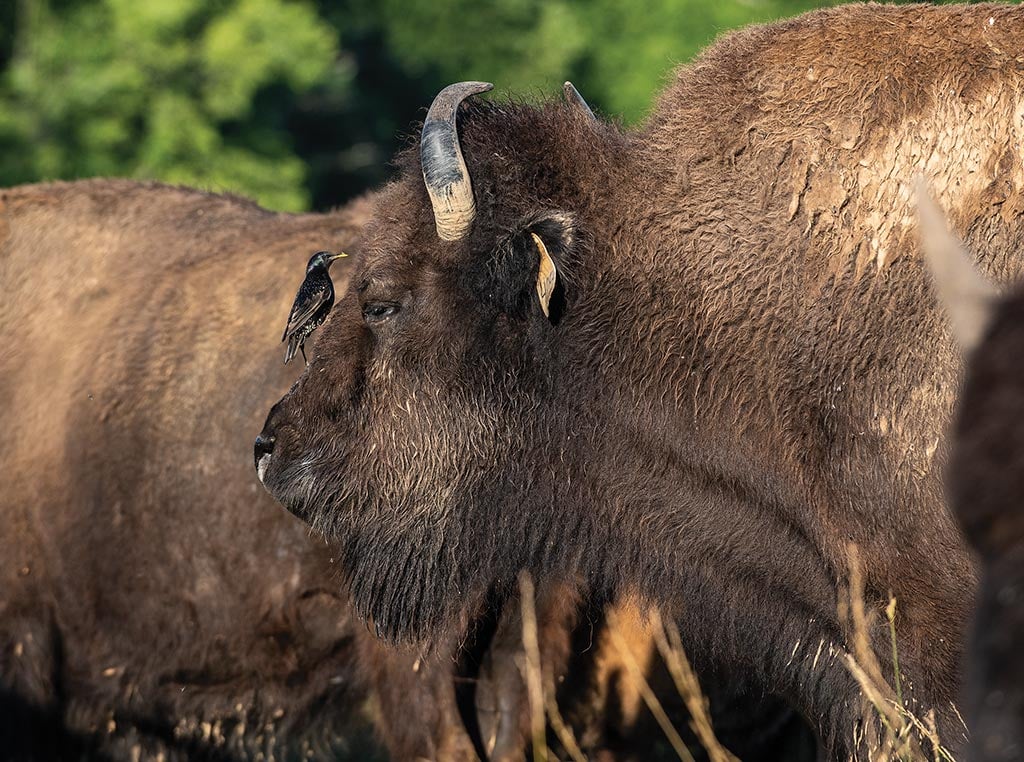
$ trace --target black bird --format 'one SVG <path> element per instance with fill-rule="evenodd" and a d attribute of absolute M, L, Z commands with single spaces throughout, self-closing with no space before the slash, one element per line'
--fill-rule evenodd
<path fill-rule="evenodd" d="M 320 251 L 313 255 L 307 265 L 305 278 L 298 291 L 290 312 L 286 328 L 282 337 L 282 342 L 288 341 L 288 345 L 284 361 L 286 365 L 294 356 L 297 350 L 301 352 L 305 362 L 304 343 L 313 331 L 323 323 L 333 307 L 335 294 L 329 271 L 330 265 L 334 260 L 348 256 L 344 253 L 334 254 L 326 251 Z"/>

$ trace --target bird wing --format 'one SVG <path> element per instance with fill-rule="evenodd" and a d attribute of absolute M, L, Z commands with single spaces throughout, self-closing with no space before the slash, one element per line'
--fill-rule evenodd
<path fill-rule="evenodd" d="M 282 339 L 282 343 L 297 330 L 310 320 L 321 306 L 331 297 L 331 287 L 325 285 L 302 303 L 298 298 L 293 305 Z"/>

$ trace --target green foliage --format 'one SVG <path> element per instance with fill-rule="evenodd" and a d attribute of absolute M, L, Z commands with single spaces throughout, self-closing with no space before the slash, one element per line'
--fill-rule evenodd
<path fill-rule="evenodd" d="M 249 194 L 271 208 L 290 210 L 337 204 L 386 178 L 390 158 L 438 90 L 454 80 L 482 79 L 496 83 L 498 93 L 533 99 L 556 96 L 563 80 L 572 79 L 595 108 L 628 124 L 642 120 L 673 69 L 726 30 L 790 15 L 836 0 L 655 0 L 640 4 L 608 0 L 278 0 L 6 0 L 0 8 L 0 184 L 100 175 L 151 178 Z"/>
<path fill-rule="evenodd" d="M 401 62 L 414 71 L 434 71 L 445 81 L 480 79 L 499 83 L 503 90 L 521 92 L 560 85 L 573 63 L 587 47 L 583 20 L 578 9 L 565 0 L 507 0 L 489 5 L 484 13 L 478 0 L 444 0 L 410 3 L 399 0 L 384 0 L 380 4 L 380 22 L 391 50 Z"/>
<path fill-rule="evenodd" d="M 761 23 L 798 13 L 811 8 L 836 4 L 836 0 L 729 0 L 711 3 L 706 0 L 650 0 L 641 7 L 612 0 L 584 1 L 588 23 L 587 39 L 603 41 L 590 47 L 580 65 L 579 87 L 611 114 L 622 115 L 626 122 L 635 122 L 644 116 L 653 104 L 653 97 L 664 85 L 675 66 L 692 58 L 724 31 L 754 23 Z"/>
<path fill-rule="evenodd" d="M 204 98 L 208 111 L 221 118 L 236 118 L 246 113 L 257 88 L 278 77 L 297 90 L 309 89 L 323 77 L 336 53 L 335 33 L 322 23 L 310 7 L 271 0 L 239 0 L 234 8 L 213 20 L 202 34 L 200 52 L 203 70 L 206 75 Z"/>
<path fill-rule="evenodd" d="M 303 209 L 309 204 L 304 165 L 292 150 L 290 136 L 270 119 L 252 113 L 258 91 L 277 84 L 296 92 L 308 90 L 331 73 L 338 53 L 337 34 L 309 5 L 283 0 L 240 0 L 211 3 L 204 0 L 97 0 L 67 4 L 60 14 L 41 0 L 20 3 L 12 55 L 0 80 L 0 148 L 6 158 L 2 178 L 5 184 L 41 179 L 115 175 L 155 178 L 215 189 L 238 189 L 277 209 Z"/>

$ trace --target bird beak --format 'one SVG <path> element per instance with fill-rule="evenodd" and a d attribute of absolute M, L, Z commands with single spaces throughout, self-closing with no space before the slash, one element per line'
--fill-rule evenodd
<path fill-rule="evenodd" d="M 342 252 L 341 253 L 335 254 L 330 257 L 329 261 L 332 262 L 338 259 L 347 257 L 348 255 L 346 253 Z"/>

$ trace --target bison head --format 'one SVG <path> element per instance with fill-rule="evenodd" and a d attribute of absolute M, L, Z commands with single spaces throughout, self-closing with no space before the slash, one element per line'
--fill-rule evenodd
<path fill-rule="evenodd" d="M 579 188 L 595 164 L 564 146 L 622 139 L 619 131 L 599 123 L 577 102 L 536 107 L 488 104 L 465 99 L 491 88 L 484 83 L 461 83 L 441 91 L 425 119 L 418 150 L 400 157 L 401 176 L 379 196 L 376 218 L 367 228 L 363 260 L 324 328 L 302 379 L 270 412 L 260 439 L 261 480 L 276 498 L 320 533 L 341 545 L 341 558 L 359 609 L 374 620 L 379 633 L 392 637 L 430 637 L 483 597 L 508 587 L 519 569 L 560 564 L 570 571 L 574 560 L 558 537 L 581 533 L 586 514 L 567 505 L 562 494 L 575 488 L 571 453 L 582 426 L 576 412 L 587 383 L 565 338 L 575 330 L 574 306 L 584 299 L 578 278 L 593 247 L 586 220 L 595 210 Z"/>

